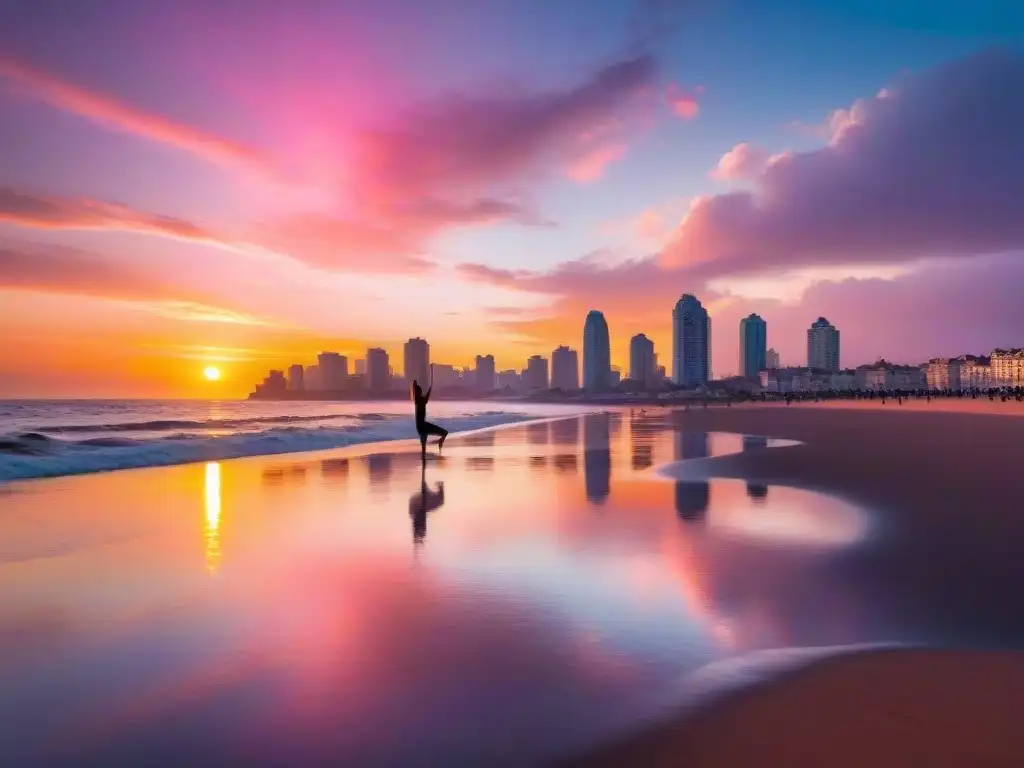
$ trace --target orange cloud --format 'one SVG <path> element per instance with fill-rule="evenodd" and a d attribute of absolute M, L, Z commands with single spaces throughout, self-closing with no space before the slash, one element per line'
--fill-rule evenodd
<path fill-rule="evenodd" d="M 256 149 L 130 106 L 104 94 L 91 91 L 9 57 L 0 57 L 0 79 L 6 80 L 13 93 L 40 101 L 114 129 L 174 147 L 219 164 L 266 172 L 270 168 L 267 159 Z"/>

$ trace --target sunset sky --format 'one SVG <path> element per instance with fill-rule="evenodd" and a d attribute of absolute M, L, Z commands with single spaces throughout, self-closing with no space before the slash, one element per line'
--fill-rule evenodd
<path fill-rule="evenodd" d="M 311 362 L 321 349 L 362 357 L 366 346 L 385 346 L 399 370 L 403 340 L 418 334 L 430 340 L 433 361 L 468 366 L 476 353 L 493 353 L 500 368 L 522 368 L 527 357 L 564 343 L 579 349 L 587 310 L 602 309 L 610 322 L 613 363 L 626 368 L 629 336 L 645 331 L 668 362 L 672 305 L 684 291 L 698 295 L 712 315 L 714 374 L 737 371 L 738 319 L 756 310 L 768 321 L 768 342 L 788 364 L 804 363 L 807 326 L 822 314 L 841 329 L 844 366 L 885 358 L 909 362 L 1024 343 L 1024 3 L 990 0 L 401 0 L 3 0 L 0 4 L 0 397 L 243 397 L 269 368 Z M 224 373 L 220 382 L 205 382 L 201 372 L 212 362 Z"/>

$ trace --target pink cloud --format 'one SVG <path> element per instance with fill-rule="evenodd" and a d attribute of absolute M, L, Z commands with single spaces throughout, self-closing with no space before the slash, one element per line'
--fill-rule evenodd
<path fill-rule="evenodd" d="M 697 199 L 661 256 L 664 266 L 679 267 L 703 262 L 701 275 L 771 270 L 807 265 L 900 262 L 937 255 L 970 256 L 1024 247 L 1024 141 L 1024 60 L 1017 54 L 993 51 L 951 63 L 926 73 L 906 77 L 893 88 L 832 116 L 830 145 L 811 152 L 791 153 L 772 159 L 755 178 L 755 191 L 730 193 Z"/>
<path fill-rule="evenodd" d="M 674 84 L 668 84 L 666 91 L 666 99 L 673 112 L 679 117 L 685 120 L 694 119 L 699 113 L 700 107 L 697 97 L 705 92 L 703 86 L 696 86 L 690 91 Z"/>
<path fill-rule="evenodd" d="M 610 144 L 597 147 L 570 162 L 566 169 L 566 175 L 571 179 L 579 183 L 587 183 L 599 179 L 604 173 L 606 166 L 620 159 L 625 156 L 627 149 L 626 144 Z"/>
<path fill-rule="evenodd" d="M 114 129 L 177 148 L 216 163 L 267 172 L 270 166 L 260 152 L 242 144 L 125 104 L 110 96 L 89 90 L 24 63 L 7 57 L 0 57 L 0 80 L 6 81 L 13 93 L 40 101 Z"/>
<path fill-rule="evenodd" d="M 721 180 L 740 180 L 757 178 L 766 169 L 770 155 L 764 150 L 748 143 L 740 143 L 735 146 L 720 159 L 715 169 L 710 172 L 711 177 Z"/>
<path fill-rule="evenodd" d="M 190 222 L 181 219 L 143 212 L 122 204 L 85 198 L 69 198 L 41 195 L 0 187 L 0 221 L 25 227 L 49 229 L 115 230 L 140 232 L 178 239 L 213 243 L 221 241 L 210 232 Z"/>

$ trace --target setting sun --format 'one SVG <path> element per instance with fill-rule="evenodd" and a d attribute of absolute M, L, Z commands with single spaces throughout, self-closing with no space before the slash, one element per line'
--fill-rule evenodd
<path fill-rule="evenodd" d="M 221 377 L 221 372 L 217 367 L 213 366 L 209 366 L 204 369 L 203 374 L 205 378 L 209 381 L 218 381 Z"/>

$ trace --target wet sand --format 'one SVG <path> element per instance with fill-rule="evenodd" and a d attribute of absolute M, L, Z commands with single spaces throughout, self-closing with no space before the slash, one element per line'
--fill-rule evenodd
<path fill-rule="evenodd" d="M 691 428 L 743 432 L 800 440 L 802 445 L 767 451 L 743 453 L 702 462 L 696 474 L 712 477 L 739 477 L 830 492 L 880 511 L 889 545 L 868 555 L 860 570 L 875 575 L 877 594 L 924 620 L 950 643 L 971 646 L 1019 648 L 1024 612 L 1012 586 L 1024 583 L 1024 423 L 1020 404 L 968 400 L 926 403 L 832 403 L 697 409 L 676 416 Z M 730 766 L 763 765 L 895 766 L 1024 766 L 1024 730 L 1020 726 L 1019 704 L 1024 698 L 1024 652 L 971 650 L 894 650 L 869 652 L 825 660 L 752 691 L 727 696 L 699 714 L 682 716 L 573 761 L 572 765 Z M 914 534 L 922 525 L 942 533 L 932 540 Z M 962 629 L 985 624 L 989 630 L 975 634 Z"/>
<path fill-rule="evenodd" d="M 1024 651 L 1020 588 L 1024 580 L 1024 478 L 1020 472 L 1024 419 L 950 413 L 775 405 L 587 415 L 452 438 L 422 474 L 416 445 L 401 443 L 11 484 L 3 493 L 0 535 L 0 751 L 18 764 L 320 764 L 333 760 L 366 765 L 535 765 L 572 753 L 606 764 L 622 753 L 650 765 L 668 748 L 667 764 L 772 765 L 774 748 L 820 750 L 809 764 L 836 764 L 834 740 L 851 738 L 839 726 L 883 729 L 892 747 L 918 748 L 929 730 L 946 740 L 943 755 L 998 736 L 1006 696 L 1024 697 L 1011 653 L 895 651 L 824 663 L 647 730 L 650 696 L 662 705 L 688 677 L 713 664 L 763 650 L 897 642 Z M 764 729 L 801 726 L 802 746 L 774 743 Z M 639 734 L 604 752 L 593 745 L 623 731 Z M 803 441 L 785 448 L 747 434 Z M 889 765 L 929 764 L 929 760 L 897 759 Z M 967 701 L 981 722 L 957 709 Z"/>

